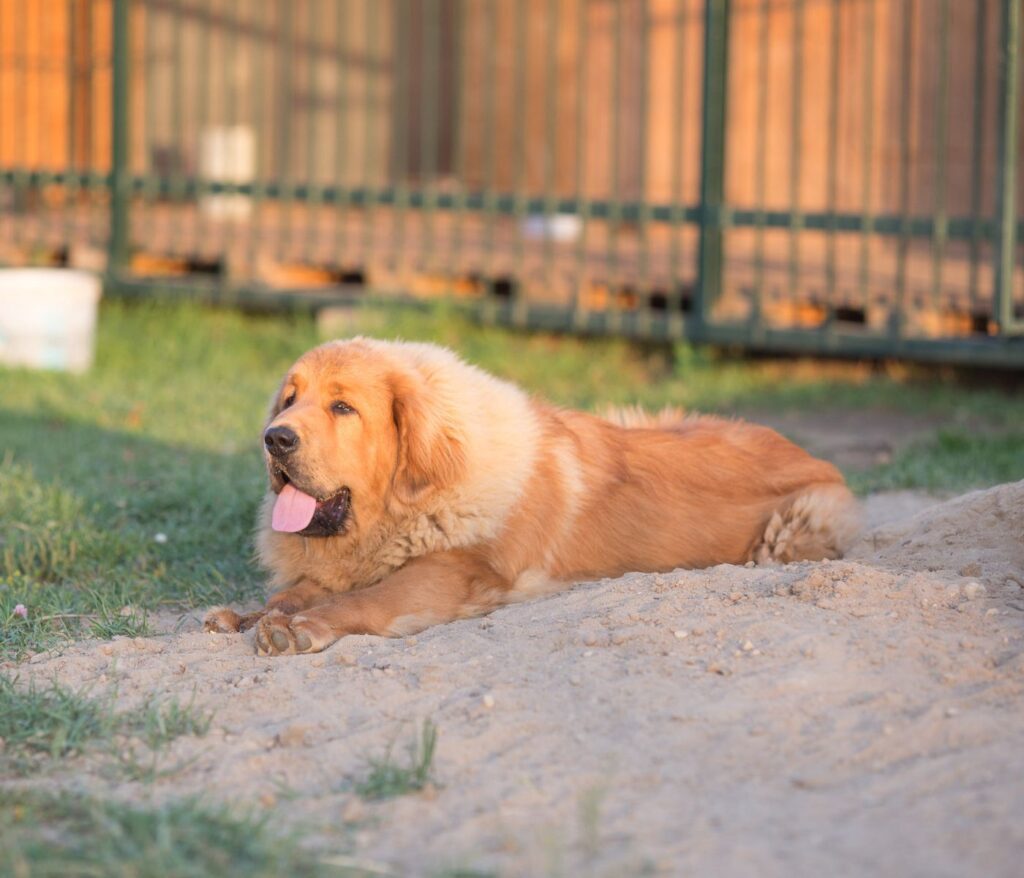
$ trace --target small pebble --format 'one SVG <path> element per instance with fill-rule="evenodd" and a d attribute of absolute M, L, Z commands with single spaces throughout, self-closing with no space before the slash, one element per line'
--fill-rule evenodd
<path fill-rule="evenodd" d="M 973 581 L 966 584 L 963 588 L 963 594 L 967 600 L 975 600 L 984 597 L 986 594 L 987 590 L 984 585 L 975 581 Z"/>
<path fill-rule="evenodd" d="M 488 709 L 492 709 L 495 704 L 495 700 L 492 694 L 486 693 L 482 699 L 483 706 Z"/>
<path fill-rule="evenodd" d="M 954 707 L 947 707 L 944 714 L 948 717 L 953 717 L 957 716 L 960 712 L 958 708 Z"/>
<path fill-rule="evenodd" d="M 271 793 L 267 792 L 260 795 L 260 803 L 264 806 L 269 808 L 274 806 L 277 802 L 276 797 Z"/>
<path fill-rule="evenodd" d="M 994 607 L 987 609 L 985 615 L 988 616 L 993 616 L 997 615 L 1000 611 Z"/>
<path fill-rule="evenodd" d="M 742 646 L 742 650 L 745 652 L 749 652 L 753 651 L 754 647 L 751 641 L 747 639 Z"/>
<path fill-rule="evenodd" d="M 161 532 L 157 532 L 153 537 L 154 541 L 159 544 L 165 544 L 168 542 L 168 538 L 166 534 Z"/>
<path fill-rule="evenodd" d="M 574 675 L 569 677 L 569 681 L 571 685 L 575 686 L 579 686 L 581 683 L 581 677 Z"/>
<path fill-rule="evenodd" d="M 684 639 L 689 636 L 689 632 L 682 630 L 675 630 L 673 633 L 675 638 L 680 639 Z"/>
<path fill-rule="evenodd" d="M 310 663 L 312 667 L 318 668 L 323 667 L 325 663 L 325 659 L 321 656 L 316 656 L 318 657 L 313 658 Z"/>

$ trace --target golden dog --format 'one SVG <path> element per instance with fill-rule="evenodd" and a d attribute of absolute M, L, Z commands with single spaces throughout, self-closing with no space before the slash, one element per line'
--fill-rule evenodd
<path fill-rule="evenodd" d="M 264 438 L 270 489 L 262 510 L 257 539 L 259 556 L 277 590 L 261 612 L 242 617 L 228 609 L 213 610 L 205 623 L 210 630 L 239 631 L 255 625 L 257 652 L 270 655 L 317 652 L 347 634 L 408 635 L 438 623 L 485 613 L 503 605 L 566 588 L 578 580 L 750 561 L 765 563 L 839 557 L 857 530 L 857 506 L 838 471 L 767 428 L 736 421 L 668 413 L 652 418 L 630 411 L 607 418 L 551 407 L 434 345 L 357 339 L 328 343 L 307 353 L 289 370 L 274 400 Z"/>

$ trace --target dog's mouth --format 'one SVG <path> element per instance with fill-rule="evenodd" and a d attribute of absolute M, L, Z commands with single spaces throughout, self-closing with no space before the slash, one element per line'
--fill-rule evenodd
<path fill-rule="evenodd" d="M 347 486 L 328 496 L 320 498 L 297 487 L 284 469 L 274 465 L 271 471 L 271 486 L 277 495 L 272 512 L 272 527 L 275 531 L 306 536 L 336 536 L 345 532 L 351 509 L 351 491 Z"/>

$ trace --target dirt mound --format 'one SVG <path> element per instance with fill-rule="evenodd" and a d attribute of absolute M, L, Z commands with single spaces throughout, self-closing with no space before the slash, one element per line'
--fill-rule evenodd
<path fill-rule="evenodd" d="M 202 790 L 209 798 L 273 807 L 278 819 L 318 826 L 313 842 L 326 853 L 348 850 L 401 874 L 428 875 L 447 867 L 491 868 L 502 874 L 929 874 L 1017 875 L 1024 852 L 1024 709 L 1024 482 L 967 495 L 870 530 L 847 560 L 772 568 L 719 567 L 582 584 L 570 592 L 434 629 L 407 640 L 348 637 L 320 656 L 257 658 L 248 637 L 202 634 L 197 616 L 185 618 L 178 631 L 154 638 L 78 644 L 57 655 L 36 656 L 24 670 L 75 685 L 114 686 L 126 708 L 156 691 L 196 699 L 215 710 L 214 729 L 203 739 L 178 739 L 165 762 L 182 768 L 147 785 L 81 770 L 61 783 L 127 799 L 169 798 Z M 360 801 L 351 784 L 365 773 L 366 759 L 412 737 L 414 722 L 430 717 L 440 729 L 433 790 L 379 803 Z"/>

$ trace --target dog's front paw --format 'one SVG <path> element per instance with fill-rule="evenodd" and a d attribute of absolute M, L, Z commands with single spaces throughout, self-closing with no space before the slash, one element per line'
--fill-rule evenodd
<path fill-rule="evenodd" d="M 205 631 L 213 633 L 237 633 L 242 630 L 242 616 L 229 608 L 219 607 L 211 609 L 204 619 L 203 627 Z"/>
<path fill-rule="evenodd" d="M 305 615 L 288 615 L 277 612 L 271 612 L 263 617 L 256 626 L 256 652 L 262 656 L 289 655 L 320 652 L 337 640 L 338 636 L 327 624 Z"/>

